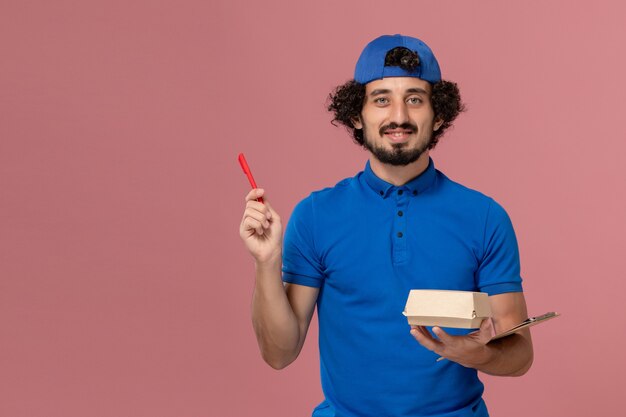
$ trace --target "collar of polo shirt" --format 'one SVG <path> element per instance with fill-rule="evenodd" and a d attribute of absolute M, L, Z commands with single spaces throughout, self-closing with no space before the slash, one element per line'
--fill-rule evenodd
<path fill-rule="evenodd" d="M 367 162 L 363 174 L 366 182 L 377 194 L 383 198 L 386 198 L 394 192 L 397 191 L 407 192 L 411 196 L 416 196 L 428 189 L 434 182 L 436 178 L 436 172 L 432 158 L 429 158 L 429 163 L 427 169 L 415 178 L 401 186 L 396 186 L 381 179 L 372 171 L 369 160 Z"/>

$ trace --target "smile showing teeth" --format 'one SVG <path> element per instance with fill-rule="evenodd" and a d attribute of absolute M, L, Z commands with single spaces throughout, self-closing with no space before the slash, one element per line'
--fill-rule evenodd
<path fill-rule="evenodd" d="M 389 139 L 395 142 L 403 142 L 407 140 L 412 132 L 411 131 L 403 130 L 389 130 L 385 132 L 385 134 Z"/>

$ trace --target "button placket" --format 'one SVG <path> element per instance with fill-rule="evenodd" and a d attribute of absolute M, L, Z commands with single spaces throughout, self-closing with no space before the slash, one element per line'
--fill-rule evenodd
<path fill-rule="evenodd" d="M 408 190 L 398 189 L 394 192 L 395 196 L 395 209 L 392 234 L 393 244 L 393 259 L 394 263 L 401 263 L 407 261 L 406 224 L 406 218 L 405 214 L 408 203 L 408 196 L 410 195 Z"/>

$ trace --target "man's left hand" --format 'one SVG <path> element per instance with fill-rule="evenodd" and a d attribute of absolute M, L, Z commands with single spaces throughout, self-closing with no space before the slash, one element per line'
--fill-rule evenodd
<path fill-rule="evenodd" d="M 487 363 L 492 359 L 493 353 L 490 348 L 486 346 L 493 335 L 493 325 L 491 319 L 486 319 L 482 322 L 479 330 L 463 336 L 455 336 L 447 333 L 439 327 L 432 327 L 433 333 L 438 337 L 434 338 L 425 326 L 411 326 L 410 332 L 417 341 L 423 346 L 444 358 L 458 363 L 466 367 L 478 368 Z"/>

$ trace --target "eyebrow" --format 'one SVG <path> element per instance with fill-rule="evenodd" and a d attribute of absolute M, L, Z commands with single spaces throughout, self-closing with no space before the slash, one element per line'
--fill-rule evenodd
<path fill-rule="evenodd" d="M 406 90 L 406 92 L 411 93 L 423 94 L 427 95 L 428 94 L 427 91 L 421 88 L 410 88 Z"/>
<path fill-rule="evenodd" d="M 421 88 L 414 87 L 406 90 L 406 93 L 414 93 L 426 95 L 428 94 L 427 91 Z M 387 89 L 377 89 L 372 91 L 369 95 L 371 96 L 375 96 L 383 94 L 387 94 L 391 93 L 391 90 Z"/>
<path fill-rule="evenodd" d="M 377 90 L 373 90 L 370 94 L 370 96 L 374 96 L 384 94 L 388 94 L 392 91 L 388 89 L 375 89 Z"/>

